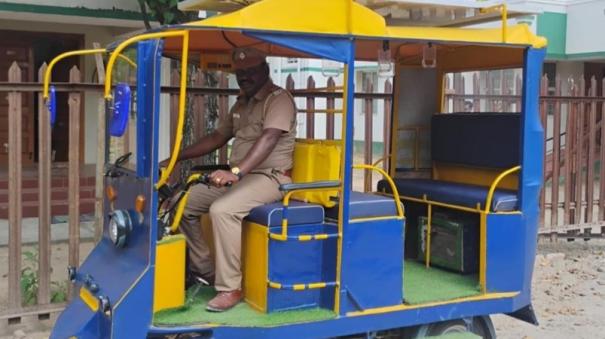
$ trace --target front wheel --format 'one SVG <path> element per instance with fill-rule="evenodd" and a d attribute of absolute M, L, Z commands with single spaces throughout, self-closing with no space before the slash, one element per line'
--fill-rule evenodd
<path fill-rule="evenodd" d="M 466 318 L 428 324 L 419 326 L 409 331 L 410 335 L 408 338 L 412 339 L 430 337 L 458 333 L 472 333 L 484 339 L 495 339 L 496 337 L 493 325 L 489 316 L 480 316 L 478 317 Z"/>

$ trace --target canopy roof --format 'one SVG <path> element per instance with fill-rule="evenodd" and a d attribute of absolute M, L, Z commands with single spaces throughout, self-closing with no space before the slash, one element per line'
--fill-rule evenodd
<path fill-rule="evenodd" d="M 374 60 L 378 49 L 382 47 L 382 41 L 390 41 L 393 56 L 397 57 L 400 47 L 414 42 L 421 43 L 431 42 L 441 44 L 486 45 L 509 46 L 542 48 L 546 46 L 546 39 L 533 34 L 527 25 L 508 26 L 505 41 L 500 28 L 484 29 L 429 27 L 392 27 L 386 25 L 384 17 L 358 3 L 350 0 L 262 0 L 237 11 L 182 25 L 167 27 L 163 29 L 190 29 L 190 50 L 194 52 L 207 53 L 227 53 L 236 46 L 253 46 L 274 55 L 293 57 L 305 57 L 310 55 L 284 47 L 282 43 L 266 43 L 267 34 L 279 35 L 285 33 L 292 36 L 301 35 L 313 35 L 318 39 L 322 37 L 334 39 L 354 38 L 356 42 L 356 58 L 360 60 Z M 176 52 L 180 50 L 181 41 L 178 37 L 167 41 L 166 50 Z"/>

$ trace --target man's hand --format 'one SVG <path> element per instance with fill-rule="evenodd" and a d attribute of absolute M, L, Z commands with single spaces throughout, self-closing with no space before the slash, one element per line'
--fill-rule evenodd
<path fill-rule="evenodd" d="M 169 158 L 164 160 L 159 163 L 159 168 L 164 168 L 168 167 L 168 165 L 170 160 Z"/>
<path fill-rule="evenodd" d="M 221 187 L 225 186 L 230 183 L 234 184 L 239 181 L 239 177 L 232 173 L 233 172 L 222 170 L 218 170 L 216 171 L 215 171 L 209 175 L 210 183 L 211 184 L 217 187 Z"/>

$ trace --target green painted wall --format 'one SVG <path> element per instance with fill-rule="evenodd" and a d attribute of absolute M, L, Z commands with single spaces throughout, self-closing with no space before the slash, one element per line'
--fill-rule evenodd
<path fill-rule="evenodd" d="M 537 34 L 545 37 L 548 39 L 547 58 L 552 59 L 565 59 L 566 49 L 566 40 L 567 18 L 567 14 L 546 12 L 538 16 Z"/>

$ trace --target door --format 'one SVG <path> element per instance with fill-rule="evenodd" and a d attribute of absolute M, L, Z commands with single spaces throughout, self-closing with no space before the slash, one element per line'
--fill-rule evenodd
<path fill-rule="evenodd" d="M 8 81 L 8 71 L 11 65 L 16 61 L 21 69 L 22 76 L 21 81 L 25 82 L 29 82 L 33 81 L 33 55 L 31 45 L 10 40 L 0 32 L 0 82 L 4 82 Z M 23 93 L 22 98 L 22 160 L 23 164 L 30 164 L 33 162 L 34 140 L 34 128 L 33 93 Z M 7 92 L 0 93 L 0 167 L 6 168 L 8 165 L 8 105 Z"/>

